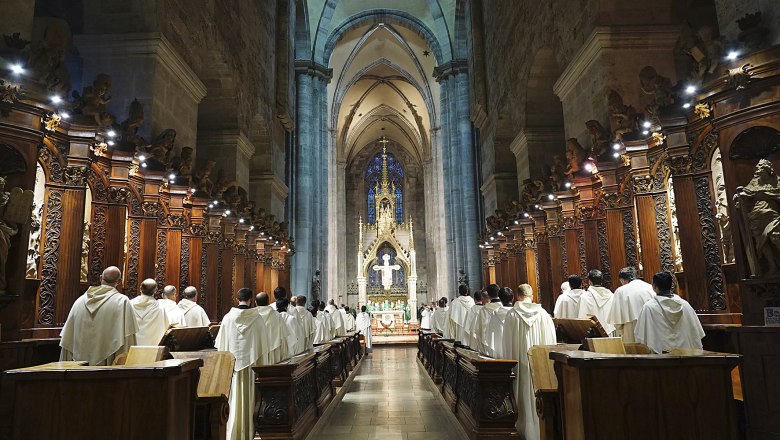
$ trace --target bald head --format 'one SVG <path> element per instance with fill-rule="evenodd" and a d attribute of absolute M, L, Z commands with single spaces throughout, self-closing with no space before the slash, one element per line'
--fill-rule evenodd
<path fill-rule="evenodd" d="M 115 266 L 110 266 L 104 270 L 101 276 L 101 284 L 112 286 L 116 286 L 121 279 L 121 272 L 119 268 Z"/>
<path fill-rule="evenodd" d="M 177 288 L 171 285 L 168 285 L 164 287 L 162 292 L 164 297 L 171 300 L 175 300 L 175 299 L 177 292 Z"/>
<path fill-rule="evenodd" d="M 156 280 L 148 278 L 142 281 L 140 290 L 143 295 L 151 296 L 155 293 L 157 286 Z"/>
<path fill-rule="evenodd" d="M 183 290 L 182 295 L 184 298 L 188 299 L 192 299 L 196 297 L 198 292 L 197 293 L 197 289 L 193 286 L 189 286 Z"/>
<path fill-rule="evenodd" d="M 255 297 L 257 306 L 268 306 L 269 304 L 269 298 L 268 294 L 264 292 L 260 292 Z"/>

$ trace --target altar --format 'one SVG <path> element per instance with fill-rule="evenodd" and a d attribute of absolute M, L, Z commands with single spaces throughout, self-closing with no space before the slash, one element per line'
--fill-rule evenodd
<path fill-rule="evenodd" d="M 403 329 L 405 322 L 405 312 L 402 310 L 386 310 L 384 311 L 377 311 L 373 313 L 372 320 L 372 327 L 376 330 L 377 334 L 394 333 L 398 330 Z"/>

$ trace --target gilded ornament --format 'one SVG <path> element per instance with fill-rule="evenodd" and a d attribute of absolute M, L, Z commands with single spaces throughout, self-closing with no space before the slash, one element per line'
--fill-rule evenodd
<path fill-rule="evenodd" d="M 697 103 L 694 108 L 694 112 L 699 119 L 704 119 L 709 118 L 712 114 L 712 106 L 708 103 Z"/>

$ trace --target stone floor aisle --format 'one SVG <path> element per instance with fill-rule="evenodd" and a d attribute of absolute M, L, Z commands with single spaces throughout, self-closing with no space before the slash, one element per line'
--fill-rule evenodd
<path fill-rule="evenodd" d="M 444 404 L 416 362 L 416 346 L 396 346 L 376 347 L 371 355 L 365 358 L 358 374 L 348 386 L 347 392 L 331 414 L 316 427 L 307 438 L 312 440 L 331 439 L 351 440 L 356 439 L 394 439 L 455 440 L 467 438 L 449 409 Z"/>

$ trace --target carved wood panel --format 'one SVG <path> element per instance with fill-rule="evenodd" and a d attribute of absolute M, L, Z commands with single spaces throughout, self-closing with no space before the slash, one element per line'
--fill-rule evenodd
<path fill-rule="evenodd" d="M 128 249 L 125 279 L 125 294 L 131 295 L 139 290 L 139 257 L 141 229 L 142 220 L 135 218 L 130 218 L 130 228 L 128 240 Z"/>
<path fill-rule="evenodd" d="M 108 206 L 101 204 L 93 204 L 92 211 L 92 218 L 90 228 L 90 237 L 91 245 L 89 262 L 89 281 L 91 285 L 98 285 L 100 282 L 100 276 L 105 268 L 104 266 L 105 258 L 106 234 L 108 211 Z"/>
<path fill-rule="evenodd" d="M 708 282 L 707 289 L 710 310 L 727 310 L 723 277 L 721 269 L 721 253 L 717 237 L 718 231 L 718 226 L 716 222 L 710 187 L 710 177 L 705 175 L 694 178 L 694 183 L 697 202 L 697 209 L 701 224 L 701 234 L 703 242 L 705 262 L 705 270 Z"/>
<path fill-rule="evenodd" d="M 58 264 L 58 255 L 62 222 L 62 191 L 58 189 L 49 189 L 46 210 L 46 217 L 44 249 L 42 257 L 41 281 L 37 317 L 37 323 L 44 325 L 55 325 L 54 318 L 57 286 Z"/>

